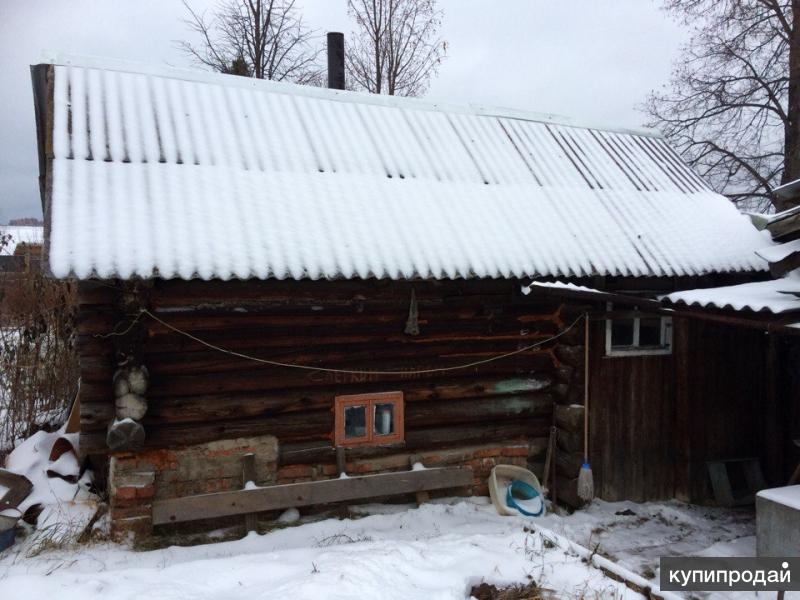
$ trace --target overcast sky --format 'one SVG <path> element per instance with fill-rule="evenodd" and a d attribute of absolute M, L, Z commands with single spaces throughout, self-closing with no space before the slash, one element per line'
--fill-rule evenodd
<path fill-rule="evenodd" d="M 562 114 L 600 125 L 634 127 L 641 125 L 644 118 L 636 109 L 650 91 L 668 82 L 671 64 L 688 33 L 661 11 L 658 0 L 439 0 L 445 13 L 441 36 L 448 42 L 448 57 L 428 93 L 429 98 L 455 103 L 487 104 Z M 45 49 L 73 53 L 187 67 L 192 62 L 177 49 L 174 41 L 190 37 L 183 20 L 185 9 L 178 0 L 0 0 L 0 223 L 22 216 L 42 216 L 38 192 L 35 127 L 29 68 Z M 308 24 L 321 33 L 334 30 L 349 32 L 351 26 L 346 13 L 346 0 L 297 0 Z M 201 11 L 214 5 L 214 0 L 191 0 L 191 5 Z"/>

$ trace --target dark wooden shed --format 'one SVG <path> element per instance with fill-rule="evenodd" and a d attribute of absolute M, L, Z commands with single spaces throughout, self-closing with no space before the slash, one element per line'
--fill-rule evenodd
<path fill-rule="evenodd" d="M 585 319 L 590 320 L 591 453 L 601 497 L 642 499 L 693 496 L 684 471 L 697 455 L 681 456 L 688 444 L 700 443 L 693 417 L 718 403 L 743 402 L 743 422 L 758 400 L 746 390 L 764 385 L 756 365 L 736 384 L 723 370 L 728 359 L 752 366 L 753 331 L 729 334 L 664 311 L 654 297 L 676 290 L 767 279 L 767 264 L 754 253 L 768 243 L 728 201 L 714 192 L 653 132 L 610 130 L 512 110 L 468 108 L 223 76 L 58 57 L 32 68 L 37 111 L 47 267 L 52 276 L 80 281 L 81 453 L 99 466 L 108 463 L 112 519 L 117 529 L 147 530 L 154 523 L 217 515 L 194 496 L 243 488 L 242 456 L 254 454 L 243 476 L 259 486 L 244 495 L 214 497 L 233 513 L 441 488 L 453 493 L 485 494 L 488 471 L 501 462 L 541 469 L 552 424 L 561 428 L 556 464 L 563 498 L 574 501 L 573 481 L 582 458 Z M 326 486 L 285 488 L 281 486 L 321 481 Z M 393 480 L 357 477 L 395 472 Z"/>

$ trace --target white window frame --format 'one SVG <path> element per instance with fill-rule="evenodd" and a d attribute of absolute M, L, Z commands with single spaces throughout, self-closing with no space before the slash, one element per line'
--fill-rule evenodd
<path fill-rule="evenodd" d="M 611 357 L 624 356 L 672 355 L 672 317 L 642 313 L 641 316 L 625 317 L 633 320 L 633 342 L 631 346 L 612 346 L 612 323 L 614 319 L 610 317 L 606 319 L 606 335 L 605 344 L 606 355 Z M 639 347 L 640 323 L 641 318 L 651 319 L 656 317 L 660 318 L 661 330 L 659 347 Z M 612 312 L 613 304 L 607 303 L 607 310 Z M 635 308 L 633 312 L 639 312 Z"/>

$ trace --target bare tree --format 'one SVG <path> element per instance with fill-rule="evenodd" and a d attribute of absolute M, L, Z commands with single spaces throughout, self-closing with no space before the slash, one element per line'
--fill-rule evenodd
<path fill-rule="evenodd" d="M 436 0 L 348 0 L 348 12 L 355 21 L 357 29 L 351 33 L 346 59 L 350 85 L 373 93 L 408 96 L 418 96 L 425 92 L 430 79 L 436 72 L 446 54 L 446 43 L 439 38 L 438 33 L 443 14 L 436 6 Z"/>
<path fill-rule="evenodd" d="M 792 205 L 774 195 L 775 186 L 800 178 L 800 18 L 800 0 L 665 0 L 665 9 L 696 28 L 675 68 L 667 91 L 652 93 L 645 106 L 653 125 L 659 127 L 684 156 L 720 191 L 744 208 L 753 210 L 786 209 Z"/>
<path fill-rule="evenodd" d="M 258 78 L 309 84 L 320 84 L 323 73 L 318 62 L 319 48 L 315 46 L 315 33 L 305 27 L 294 0 L 221 0 L 210 18 L 193 10 L 187 0 L 182 0 L 190 16 L 186 20 L 188 27 L 199 36 L 197 45 L 187 41 L 179 42 L 179 46 L 199 63 L 218 71 Z"/>

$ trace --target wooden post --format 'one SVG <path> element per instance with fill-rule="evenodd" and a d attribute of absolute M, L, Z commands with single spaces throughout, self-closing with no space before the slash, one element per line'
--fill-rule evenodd
<path fill-rule="evenodd" d="M 675 317 L 673 331 L 674 336 L 673 345 L 675 372 L 675 444 L 673 469 L 674 485 L 674 495 L 676 499 L 689 503 L 693 499 L 692 488 L 692 475 L 691 428 L 692 424 L 691 413 L 692 404 L 689 395 L 689 346 L 691 342 L 689 334 L 693 325 L 686 319 Z"/>
<path fill-rule="evenodd" d="M 777 334 L 767 334 L 766 376 L 763 439 L 765 475 L 769 486 L 783 485 L 785 476 L 783 466 L 783 454 L 785 450 L 783 422 L 787 416 L 781 414 L 779 398 L 778 365 L 779 359 L 778 338 Z"/>
<path fill-rule="evenodd" d="M 255 483 L 256 479 L 255 454 L 251 453 L 247 453 L 242 458 L 243 488 L 250 482 Z M 247 513 L 244 516 L 245 531 L 248 532 L 257 531 L 257 513 Z"/>
<path fill-rule="evenodd" d="M 430 501 L 430 495 L 428 491 L 423 490 L 416 492 L 415 497 L 416 502 L 418 506 Z M 413 470 L 414 464 L 418 463 L 422 464 L 422 462 L 417 455 L 410 455 L 409 458 L 409 467 Z"/>
<path fill-rule="evenodd" d="M 336 457 L 337 471 L 340 476 L 346 473 L 346 449 L 340 446 L 336 448 Z"/>

